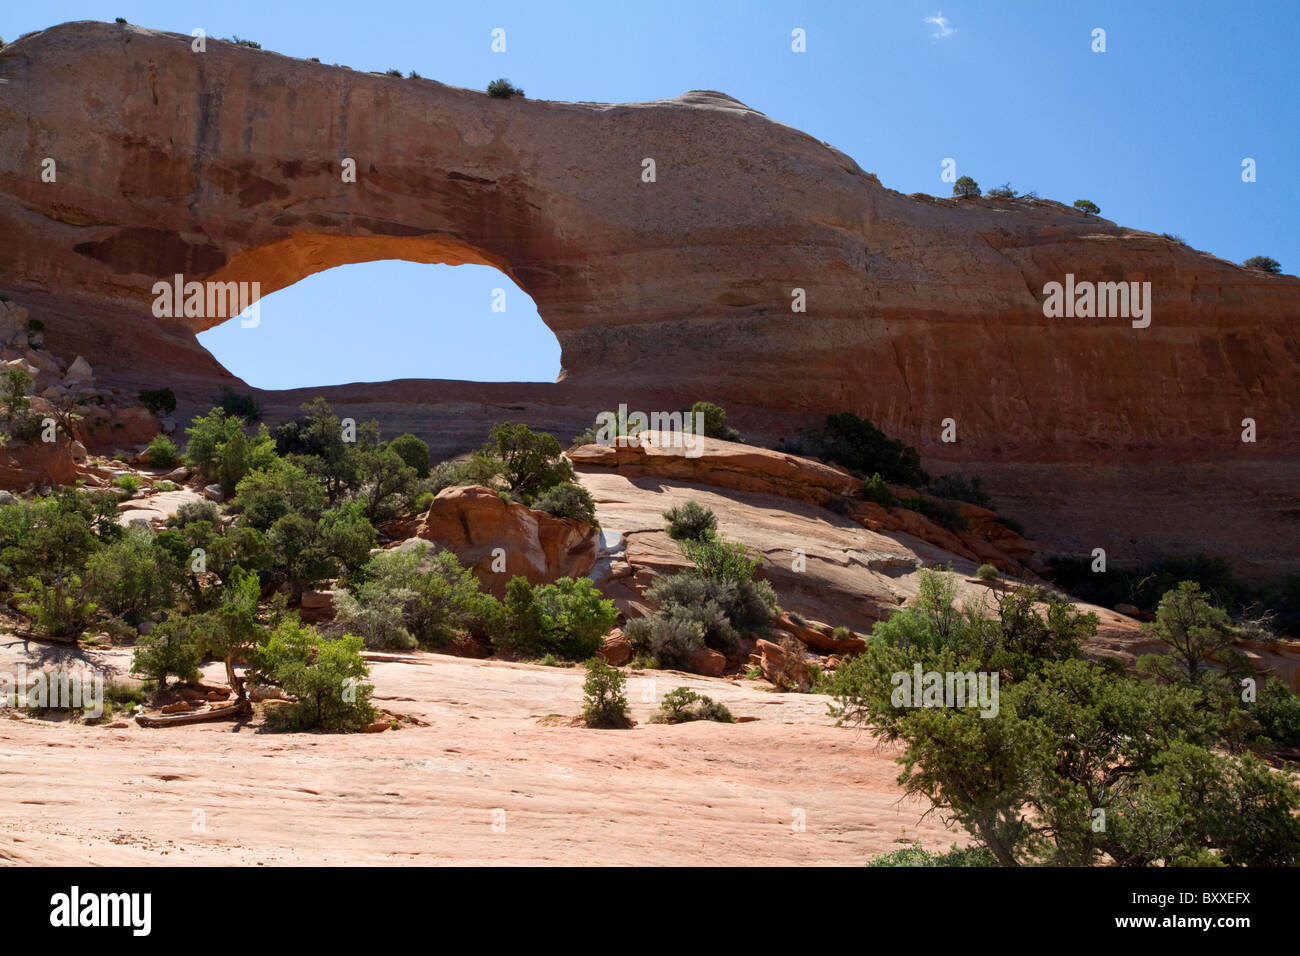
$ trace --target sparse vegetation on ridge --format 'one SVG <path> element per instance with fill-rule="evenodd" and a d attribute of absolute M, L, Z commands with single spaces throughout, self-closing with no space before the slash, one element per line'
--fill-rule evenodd
<path fill-rule="evenodd" d="M 487 87 L 487 92 L 489 96 L 496 98 L 508 99 L 514 96 L 524 97 L 524 89 L 513 86 L 508 79 L 500 78 L 489 83 Z"/>

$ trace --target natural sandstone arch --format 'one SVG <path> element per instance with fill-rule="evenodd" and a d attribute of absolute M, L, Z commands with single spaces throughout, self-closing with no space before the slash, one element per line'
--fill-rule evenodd
<path fill-rule="evenodd" d="M 415 254 L 397 260 L 385 247 L 379 260 L 363 259 L 316 271 L 271 293 L 262 292 L 256 322 L 246 316 L 197 319 L 188 323 L 197 330 L 197 342 L 235 375 L 245 378 L 249 387 L 266 390 L 333 385 L 406 376 L 488 383 L 554 384 L 560 371 L 560 346 L 555 334 L 542 320 L 530 295 L 495 266 L 447 254 L 430 263 L 416 261 Z M 418 250 L 422 258 L 435 258 L 426 250 Z"/>
<path fill-rule="evenodd" d="M 0 290 L 45 316 L 50 346 L 85 353 L 99 369 L 125 383 L 184 382 L 194 396 L 226 374 L 197 347 L 191 327 L 154 321 L 148 310 L 152 282 L 173 275 L 258 279 L 267 291 L 319 267 L 400 248 L 406 257 L 481 256 L 526 290 L 561 343 L 564 383 L 522 391 L 433 389 L 405 382 L 384 389 L 393 419 L 473 395 L 485 418 L 513 401 L 541 424 L 579 422 L 593 406 L 629 399 L 665 409 L 698 397 L 720 402 L 754 435 L 781 436 L 829 411 L 853 410 L 912 443 L 931 459 L 983 471 L 1046 523 L 1098 464 L 1116 471 L 1089 493 L 1116 504 L 1151 494 L 1149 469 L 1187 463 L 1203 477 L 1201 492 L 1171 472 L 1168 507 L 1193 516 L 1223 505 L 1217 486 L 1296 474 L 1299 457 L 1300 279 L 1256 273 L 1177 244 L 1048 202 L 938 199 L 892 192 L 839 151 L 717 92 L 697 91 L 666 101 L 621 105 L 502 100 L 428 81 L 359 73 L 211 40 L 204 55 L 191 52 L 189 36 L 83 21 L 28 35 L 0 52 Z M 1157 304 L 1152 327 L 1043 317 L 1041 289 L 1071 273 L 1097 281 L 1150 280 Z M 1076 540 L 1138 540 L 1146 506 Z M 1261 445 L 1243 451 L 1238 424 L 1246 414 L 1263 423 Z M 1158 512 L 1180 548 L 1203 544 L 1168 513 Z M 957 446 L 941 443 L 939 423 L 950 416 L 960 422 Z M 58 183 L 39 180 L 44 157 L 58 160 Z M 1235 534 L 1226 521 L 1206 548 L 1223 549 Z M 342 158 L 357 160 L 357 183 L 341 182 Z M 807 291 L 807 313 L 791 313 L 792 289 Z M 656 159 L 657 182 L 639 179 L 646 156 Z M 1028 489 L 1057 488 L 1050 509 Z M 1285 505 L 1286 491 L 1268 491 L 1269 507 Z M 1300 560 L 1300 541 L 1291 541 L 1286 560 Z M 340 394 L 376 402 L 359 388 Z"/>
<path fill-rule="evenodd" d="M 426 264 L 462 265 L 467 264 L 484 265 L 496 268 L 519 285 L 506 263 L 456 240 L 373 237 L 349 237 L 304 233 L 283 240 L 240 251 L 223 266 L 206 277 L 215 281 L 259 281 L 263 297 L 279 291 L 311 275 L 340 266 L 384 260 L 400 260 Z M 205 331 L 224 320 L 218 317 L 190 323 L 195 332 Z"/>

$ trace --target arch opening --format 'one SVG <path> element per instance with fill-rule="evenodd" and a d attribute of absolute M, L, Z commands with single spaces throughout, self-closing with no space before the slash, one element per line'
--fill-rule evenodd
<path fill-rule="evenodd" d="M 445 379 L 479 382 L 555 382 L 561 370 L 559 341 L 540 316 L 534 300 L 495 266 L 462 259 L 460 264 L 433 263 L 394 258 L 349 263 L 312 271 L 296 281 L 274 283 L 269 295 L 264 284 L 256 318 L 231 318 L 198 333 L 199 343 L 228 370 L 257 389 L 290 389 L 398 379 Z"/>

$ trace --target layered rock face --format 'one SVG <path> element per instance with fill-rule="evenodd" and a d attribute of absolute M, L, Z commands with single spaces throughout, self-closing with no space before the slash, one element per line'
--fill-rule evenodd
<path fill-rule="evenodd" d="M 696 92 L 661 102 L 617 105 L 501 100 L 429 81 L 365 74 L 208 40 L 206 53 L 192 52 L 190 37 L 118 25 L 75 22 L 25 37 L 0 54 L 0 289 L 44 318 L 50 347 L 85 355 L 99 372 L 199 396 L 227 376 L 192 337 L 223 318 L 156 319 L 152 284 L 171 279 L 259 282 L 264 295 L 333 265 L 384 258 L 496 265 L 530 295 L 562 346 L 563 379 L 541 401 L 555 407 L 541 418 L 589 421 L 593 405 L 716 400 L 751 434 L 776 438 L 831 411 L 857 411 L 934 459 L 986 474 L 995 493 L 1005 489 L 1036 538 L 1077 489 L 1080 466 L 1115 468 L 1105 492 L 1069 534 L 1069 545 L 1161 550 L 1161 543 L 1224 553 L 1242 549 L 1233 528 L 1248 514 L 1224 515 L 1221 531 L 1172 539 L 1166 530 L 1203 511 L 1218 485 L 1196 474 L 1174 484 L 1150 532 L 1106 519 L 1111 504 L 1146 495 L 1145 514 L 1166 494 L 1142 478 L 1151 464 L 1225 467 L 1230 483 L 1299 475 L 1300 437 L 1293 414 L 1300 401 L 1300 279 L 1250 271 L 1170 241 L 1043 201 L 934 199 L 891 192 L 846 155 L 716 92 Z M 1129 317 L 1044 317 L 1044 286 L 1069 276 L 1083 282 L 1150 282 L 1150 326 L 1135 329 Z M 433 437 L 455 400 L 441 393 L 423 402 L 412 385 L 390 416 Z M 1267 560 L 1300 562 L 1298 534 Z M 1257 421 L 1258 442 L 1242 444 L 1240 422 Z M 942 442 L 943 419 L 954 419 L 957 444 Z M 1024 465 L 1047 467 L 1029 490 Z M 46 158 L 56 162 L 56 182 L 41 181 Z M 344 182 L 345 160 L 355 161 L 356 182 Z"/>
<path fill-rule="evenodd" d="M 612 468 L 630 478 L 646 476 L 678 479 L 737 490 L 761 492 L 824 505 L 834 499 L 853 494 L 862 483 L 841 468 L 801 457 L 701 436 L 682 437 L 668 433 L 646 431 L 629 438 L 620 438 L 610 445 L 591 444 L 572 449 L 567 454 L 576 467 Z"/>

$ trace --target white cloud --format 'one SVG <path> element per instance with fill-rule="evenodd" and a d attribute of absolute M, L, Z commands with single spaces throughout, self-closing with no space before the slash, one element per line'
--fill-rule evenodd
<path fill-rule="evenodd" d="M 934 38 L 939 39 L 945 38 L 953 34 L 956 31 L 950 25 L 948 19 L 940 12 L 935 15 L 923 18 L 923 22 L 937 27 L 936 32 L 930 35 Z"/>

